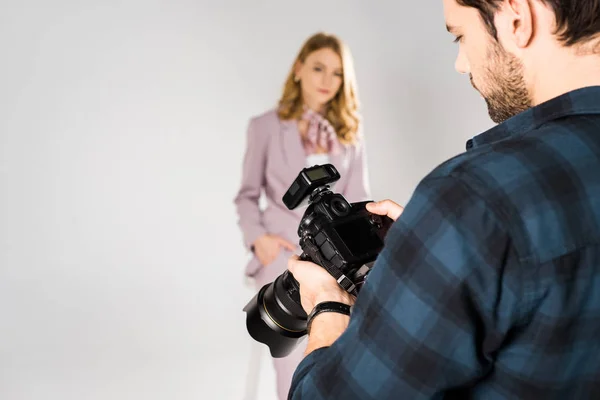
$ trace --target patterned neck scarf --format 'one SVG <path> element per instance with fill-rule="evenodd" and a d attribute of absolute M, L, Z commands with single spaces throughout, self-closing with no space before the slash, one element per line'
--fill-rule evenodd
<path fill-rule="evenodd" d="M 328 120 L 320 114 L 305 106 L 304 107 L 304 112 L 301 118 L 301 120 L 307 121 L 308 125 L 307 131 L 303 141 L 305 150 L 307 155 L 316 153 L 317 149 L 320 148 L 325 149 L 328 154 L 335 154 L 340 151 L 341 145 L 337 137 L 336 131 Z"/>

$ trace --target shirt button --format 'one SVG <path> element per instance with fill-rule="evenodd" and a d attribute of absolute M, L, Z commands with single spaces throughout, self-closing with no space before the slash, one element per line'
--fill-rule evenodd
<path fill-rule="evenodd" d="M 473 148 L 474 144 L 473 145 L 473 140 L 471 139 L 469 139 L 466 144 L 466 149 L 469 150 Z"/>

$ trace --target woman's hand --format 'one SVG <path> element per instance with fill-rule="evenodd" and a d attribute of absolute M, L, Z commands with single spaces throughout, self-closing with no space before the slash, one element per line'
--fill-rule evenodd
<path fill-rule="evenodd" d="M 255 255 L 263 266 L 271 264 L 278 256 L 282 248 L 287 250 L 294 251 L 296 246 L 279 236 L 270 234 L 266 234 L 259 237 L 254 243 L 254 253 Z"/>

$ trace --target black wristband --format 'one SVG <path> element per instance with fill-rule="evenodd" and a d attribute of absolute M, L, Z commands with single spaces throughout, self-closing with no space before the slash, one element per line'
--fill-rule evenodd
<path fill-rule="evenodd" d="M 352 307 L 346 304 L 338 302 L 331 301 L 327 302 L 323 302 L 316 305 L 312 311 L 308 316 L 307 321 L 307 333 L 310 334 L 310 330 L 311 324 L 314 318 L 321 313 L 326 312 L 335 312 L 346 315 L 350 316 L 351 314 Z"/>

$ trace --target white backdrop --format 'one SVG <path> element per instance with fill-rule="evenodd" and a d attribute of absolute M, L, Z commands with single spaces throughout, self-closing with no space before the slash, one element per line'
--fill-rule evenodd
<path fill-rule="evenodd" d="M 82 1 L 3 0 L 0 7 L 0 327 L 0 400 L 164 399 L 243 399 L 251 343 L 245 329 L 244 303 L 255 293 L 244 284 L 242 272 L 247 256 L 242 246 L 232 201 L 239 183 L 247 119 L 273 106 L 295 54 L 306 37 L 320 29 L 336 33 L 347 41 L 354 55 L 365 123 L 373 198 L 389 197 L 405 203 L 420 178 L 440 162 L 462 151 L 468 138 L 491 126 L 482 100 L 453 68 L 456 49 L 445 31 L 441 2 L 332 0 L 284 1 L 128 0 Z M 263 356 L 257 399 L 274 399 L 273 370 Z"/>

